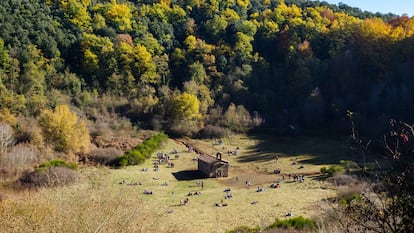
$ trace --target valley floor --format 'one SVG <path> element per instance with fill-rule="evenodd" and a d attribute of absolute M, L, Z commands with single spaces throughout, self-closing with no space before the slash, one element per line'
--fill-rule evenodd
<path fill-rule="evenodd" d="M 320 213 L 319 202 L 336 194 L 327 182 L 320 181 L 318 172 L 322 166 L 306 162 L 313 158 L 311 154 L 289 154 L 278 152 L 276 148 L 259 150 L 257 141 L 241 137 L 225 138 L 222 145 L 215 145 L 213 140 L 193 141 L 206 152 L 224 151 L 224 160 L 231 162 L 230 176 L 226 178 L 194 179 L 179 180 L 183 174 L 197 169 L 196 153 L 188 152 L 186 147 L 170 139 L 162 152 L 169 153 L 175 149 L 179 150 L 179 158 L 174 161 L 174 169 L 160 164 L 160 171 L 154 171 L 152 162 L 156 159 L 155 155 L 144 164 L 118 169 L 111 169 L 104 167 L 87 167 L 79 169 L 84 178 L 80 182 L 72 186 L 43 189 L 10 195 L 0 204 L 0 224 L 5 232 L 225 232 L 241 225 L 266 227 L 277 218 L 285 218 L 286 213 L 291 212 L 296 216 L 312 217 Z M 288 178 L 288 174 L 305 174 L 305 181 L 300 183 Z M 271 188 L 269 184 L 281 180 L 283 175 L 286 179 L 280 183 L 280 188 Z M 239 147 L 238 155 L 228 155 L 225 151 Z M 231 198 L 225 200 L 226 188 L 230 188 Z M 264 187 L 264 192 L 256 192 L 258 186 Z M 186 196 L 197 191 L 201 192 L 201 195 Z M 273 174 L 274 169 L 280 170 L 282 174 Z M 246 188 L 246 180 L 251 182 L 250 188 Z M 153 195 L 146 195 L 143 191 L 152 191 Z M 279 157 L 278 162 L 274 159 L 277 152 Z M 182 205 L 187 197 L 188 205 Z M 224 202 L 228 206 L 221 206 Z M 215 206 L 216 202 L 220 207 Z"/>

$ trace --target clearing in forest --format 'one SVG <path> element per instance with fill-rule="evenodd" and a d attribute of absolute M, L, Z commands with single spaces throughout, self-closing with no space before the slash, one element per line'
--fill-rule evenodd
<path fill-rule="evenodd" d="M 224 160 L 230 163 L 229 177 L 203 179 L 197 171 L 197 154 L 188 150 L 184 145 L 171 139 L 160 152 L 167 154 L 174 166 L 163 164 L 158 165 L 159 169 L 154 169 L 154 163 L 157 159 L 156 153 L 142 165 L 115 169 L 104 167 L 86 167 L 79 170 L 83 176 L 82 182 L 70 186 L 44 189 L 19 194 L 2 202 L 0 210 L 0 224 L 11 232 L 43 232 L 47 231 L 68 232 L 225 232 L 241 225 L 265 227 L 273 222 L 275 218 L 285 218 L 286 213 L 291 212 L 296 216 L 312 217 L 319 214 L 319 202 L 335 195 L 335 191 L 324 181 L 320 179 L 319 171 L 322 166 L 337 163 L 341 159 L 350 158 L 342 139 L 299 137 L 294 138 L 280 137 L 262 139 L 243 136 L 233 136 L 228 138 L 209 140 L 190 140 L 199 148 L 208 153 L 214 154 L 218 151 L 222 152 Z M 304 175 L 304 182 L 293 182 L 294 175 Z M 280 188 L 271 188 L 271 183 L 280 183 Z M 172 152 L 178 150 L 178 159 Z M 258 186 L 264 190 L 257 192 Z M 275 174 L 275 169 L 281 173 Z M 247 188 L 246 181 L 250 184 Z"/>

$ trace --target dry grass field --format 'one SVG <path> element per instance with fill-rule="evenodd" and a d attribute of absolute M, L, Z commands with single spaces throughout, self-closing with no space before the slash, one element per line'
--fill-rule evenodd
<path fill-rule="evenodd" d="M 229 178 L 203 179 L 192 176 L 192 172 L 197 169 L 196 154 L 187 151 L 186 147 L 170 139 L 162 151 L 171 152 L 175 147 L 179 152 L 179 159 L 173 161 L 176 167 L 170 168 L 162 164 L 159 171 L 153 171 L 152 159 L 147 160 L 145 164 L 118 169 L 112 169 L 104 167 L 86 167 L 79 169 L 83 177 L 82 181 L 72 186 L 43 189 L 35 191 L 16 192 L 3 188 L 2 192 L 4 197 L 0 204 L 0 225 L 3 232 L 185 232 L 225 232 L 240 225 L 265 227 L 273 222 L 275 218 L 285 218 L 285 214 L 290 210 L 296 216 L 312 217 L 319 214 L 318 202 L 335 195 L 335 191 L 325 182 L 319 179 L 320 166 L 337 162 L 346 156 L 340 141 L 335 139 L 293 138 L 262 139 L 258 137 L 253 139 L 245 136 L 234 136 L 223 139 L 223 145 L 218 145 L 215 140 L 191 140 L 200 148 L 209 153 L 223 151 L 223 159 L 228 160 L 231 165 Z M 305 182 L 301 183 L 290 182 L 287 174 L 305 174 Z M 279 189 L 270 189 L 270 184 L 282 178 L 283 174 L 286 178 Z M 226 187 L 231 189 L 232 198 L 224 200 Z M 226 154 L 227 150 L 234 150 L 239 147 L 237 156 Z M 200 191 L 201 195 L 186 196 L 190 192 Z M 214 203 L 227 203 L 226 207 L 216 207 Z M 185 206 L 179 204 L 187 197 L 189 203 Z M 265 190 L 261 192 L 256 192 L 257 186 L 262 186 Z M 245 184 L 246 179 L 252 183 L 248 189 Z M 144 190 L 152 191 L 153 195 L 145 195 Z M 279 169 L 281 174 L 271 174 L 275 169 Z M 275 160 L 275 155 L 279 155 L 279 161 Z M 199 184 L 204 182 L 204 190 Z"/>

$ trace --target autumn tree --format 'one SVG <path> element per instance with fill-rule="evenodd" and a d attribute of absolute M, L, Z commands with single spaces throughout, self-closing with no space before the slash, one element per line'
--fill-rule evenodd
<path fill-rule="evenodd" d="M 132 20 L 131 22 L 132 15 L 132 11 L 130 7 L 126 4 L 117 4 L 116 1 L 112 1 L 109 5 L 105 5 L 96 7 L 96 8 L 100 8 L 100 7 L 104 9 L 103 15 L 106 17 L 107 21 L 111 23 L 122 32 L 127 32 L 131 30 L 132 28 Z"/>
<path fill-rule="evenodd" d="M 223 124 L 232 130 L 236 132 L 241 132 L 239 133 L 246 132 L 246 131 L 252 124 L 252 119 L 250 115 L 250 114 L 243 105 L 239 105 L 237 106 L 233 103 L 231 103 L 228 108 L 224 114 L 223 119 Z"/>
<path fill-rule="evenodd" d="M 90 140 L 89 131 L 87 127 L 86 121 L 80 119 L 75 113 L 71 111 L 67 105 L 59 105 L 53 110 L 43 110 L 40 116 L 39 123 L 43 130 L 44 138 L 58 151 L 78 153 L 79 152 L 86 152 L 89 150 L 89 146 Z"/>
<path fill-rule="evenodd" d="M 201 125 L 200 102 L 196 95 L 191 94 L 185 92 L 181 93 L 175 93 L 172 100 L 171 112 L 173 121 L 171 123 L 170 128 L 173 133 L 184 135 L 191 135 L 199 130 L 203 126 Z"/>
<path fill-rule="evenodd" d="M 89 14 L 87 9 L 89 6 L 91 2 L 91 0 L 61 0 L 60 3 L 60 7 L 64 10 L 65 16 L 69 21 L 83 30 L 87 30 L 91 28 L 91 18 Z"/>

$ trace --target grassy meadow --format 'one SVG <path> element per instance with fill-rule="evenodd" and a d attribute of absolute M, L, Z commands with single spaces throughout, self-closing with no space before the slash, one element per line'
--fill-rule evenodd
<path fill-rule="evenodd" d="M 224 144 L 218 145 L 216 140 L 191 140 L 195 145 L 207 153 L 223 152 L 223 158 L 231 163 L 230 177 L 214 179 L 200 179 L 191 175 L 197 168 L 196 153 L 188 152 L 186 147 L 171 139 L 161 151 L 170 152 L 174 149 L 179 150 L 179 158 L 174 161 L 174 156 L 170 155 L 175 165 L 173 169 L 161 164 L 159 171 L 154 171 L 152 164 L 156 155 L 141 165 L 115 169 L 104 167 L 84 167 L 79 170 L 83 177 L 81 181 L 74 185 L 64 187 L 48 188 L 18 192 L 3 187 L 4 198 L 0 205 L 0 223 L 3 232 L 225 232 L 241 225 L 266 227 L 277 218 L 285 218 L 286 213 L 290 211 L 296 216 L 312 217 L 320 212 L 319 201 L 335 195 L 335 190 L 327 183 L 320 179 L 319 169 L 324 165 L 336 163 L 347 156 L 346 147 L 341 140 L 334 139 L 301 137 L 295 138 L 274 138 L 237 136 L 222 139 Z M 305 174 L 305 183 L 295 183 L 288 179 L 288 174 Z M 281 179 L 284 174 L 285 180 L 278 189 L 269 188 L 270 184 Z M 226 187 L 231 189 L 232 198 L 224 200 Z M 239 147 L 237 156 L 227 154 L 227 150 L 235 150 Z M 190 192 L 200 191 L 201 195 L 186 196 Z M 187 206 L 179 205 L 185 198 L 189 198 Z M 214 203 L 227 203 L 226 207 L 216 207 Z M 256 192 L 257 185 L 266 189 L 262 192 Z M 245 186 L 245 180 L 252 182 L 250 189 Z M 275 169 L 279 169 L 282 174 L 271 174 Z M 144 190 L 152 191 L 153 195 L 145 195 Z M 204 182 L 204 190 L 199 184 Z M 277 154 L 280 160 L 274 160 Z"/>

